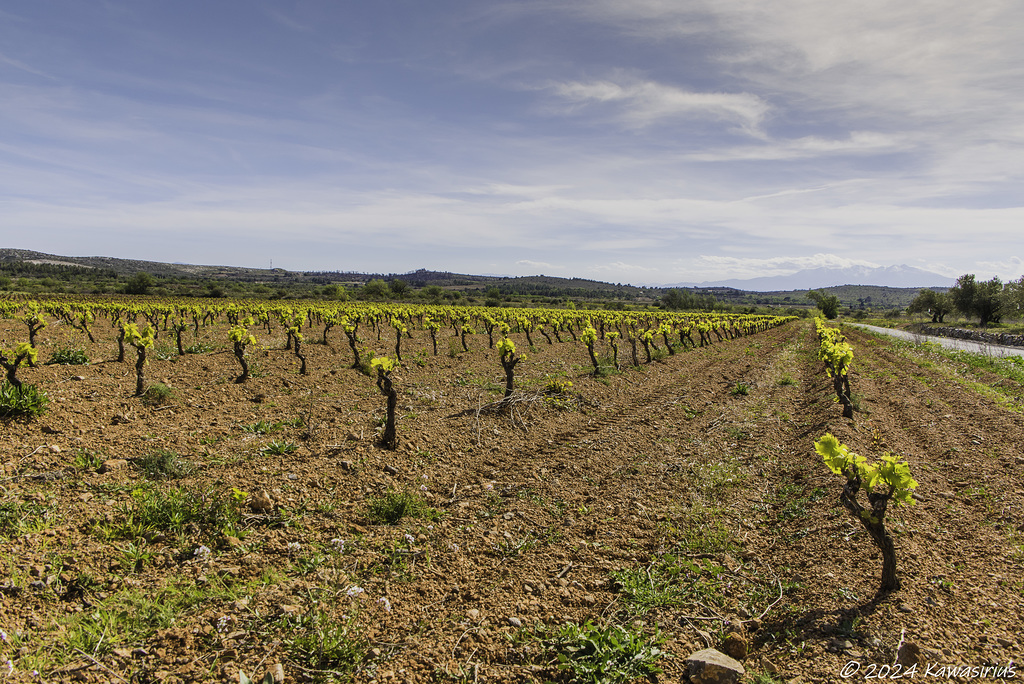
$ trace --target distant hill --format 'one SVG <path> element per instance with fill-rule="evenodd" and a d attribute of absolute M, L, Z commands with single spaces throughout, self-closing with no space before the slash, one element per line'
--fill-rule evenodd
<path fill-rule="evenodd" d="M 129 276 L 142 272 L 161 277 L 228 278 L 247 278 L 262 274 L 270 276 L 283 271 L 279 269 L 252 269 L 240 267 L 179 264 L 98 256 L 77 257 L 73 256 L 62 256 L 22 249 L 0 248 L 0 263 L 21 262 L 59 266 L 80 267 L 109 270 L 123 276 Z"/>
<path fill-rule="evenodd" d="M 864 285 L 900 288 L 947 288 L 955 285 L 955 279 L 906 265 L 884 267 L 855 266 L 844 268 L 828 268 L 806 269 L 789 275 L 761 277 L 743 280 L 735 279 L 695 284 L 680 283 L 677 287 L 725 287 L 758 292 L 775 292 L 827 288 L 845 285 Z"/>
<path fill-rule="evenodd" d="M 414 289 L 435 285 L 449 291 L 458 291 L 470 296 L 481 296 L 494 287 L 502 297 L 519 296 L 521 301 L 558 300 L 600 300 L 637 304 L 653 304 L 662 292 L 658 288 L 609 283 L 581 278 L 564 278 L 540 275 L 519 277 L 470 275 L 422 269 L 406 273 L 376 273 L 329 271 L 288 271 L 284 269 L 264 269 L 228 266 L 169 263 L 98 256 L 64 256 L 22 249 L 0 248 L 0 275 L 18 278 L 26 276 L 51 279 L 77 272 L 80 279 L 101 273 L 122 281 L 142 272 L 166 281 L 192 282 L 191 286 L 172 289 L 176 294 L 190 288 L 194 292 L 200 282 L 257 284 L 277 290 L 283 288 L 291 291 L 294 296 L 309 296 L 312 288 L 334 285 L 356 287 L 375 279 L 391 282 L 401 280 Z M 106 283 L 108 290 L 117 284 Z M 234 294 L 241 294 L 240 290 L 230 290 Z M 171 287 L 164 282 L 157 285 Z"/>
<path fill-rule="evenodd" d="M 399 279 L 414 291 L 431 286 L 441 287 L 445 301 L 479 301 L 496 293 L 504 304 L 544 306 L 563 305 L 568 301 L 604 307 L 656 305 L 668 287 L 645 287 L 583 279 L 539 275 L 522 277 L 474 275 L 421 269 L 402 274 L 325 271 L 294 271 L 227 266 L 169 263 L 98 256 L 79 257 L 57 255 L 22 249 L 0 248 L 0 277 L 5 277 L 25 293 L 60 292 L 108 294 L 121 291 L 128 279 L 143 271 L 158 279 L 152 293 L 182 296 L 331 297 L 325 286 L 337 285 L 355 289 L 376 278 L 392 283 Z M 726 285 L 676 286 L 695 295 L 699 307 L 716 302 L 739 307 L 812 308 L 806 287 L 761 290 L 752 286 L 790 282 L 782 277 L 733 282 L 746 283 L 746 289 Z M 801 273 L 819 275 L 804 281 L 813 282 L 812 289 L 822 289 L 837 296 L 844 307 L 878 310 L 907 307 L 921 288 L 874 285 L 829 286 L 821 284 L 842 276 L 824 276 L 825 268 Z M 941 283 L 954 281 L 907 267 L 868 270 L 891 274 L 890 282 L 901 282 L 894 274 L 902 269 L 911 280 L 921 280 L 912 273 L 925 273 L 935 289 L 945 289 Z M 854 274 L 866 271 L 845 269 L 839 272 Z M 849 280 L 864 280 L 859 275 Z"/>

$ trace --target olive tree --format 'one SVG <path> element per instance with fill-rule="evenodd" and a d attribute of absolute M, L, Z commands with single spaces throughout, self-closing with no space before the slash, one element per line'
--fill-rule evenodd
<path fill-rule="evenodd" d="M 908 313 L 926 313 L 931 315 L 931 323 L 944 323 L 944 317 L 954 309 L 953 303 L 948 293 L 944 292 L 937 292 L 927 288 L 920 291 L 908 308 Z"/>
<path fill-rule="evenodd" d="M 981 282 L 977 281 L 974 274 L 966 274 L 958 278 L 956 285 L 948 292 L 954 307 L 966 316 L 979 318 L 980 324 L 983 328 L 990 323 L 998 323 L 1002 316 L 1002 297 L 1003 285 L 999 278 L 994 278 L 988 281 Z"/>

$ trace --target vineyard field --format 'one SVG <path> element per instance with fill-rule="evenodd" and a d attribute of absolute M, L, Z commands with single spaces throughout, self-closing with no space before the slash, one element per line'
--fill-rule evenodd
<path fill-rule="evenodd" d="M 899 649 L 925 667 L 1008 665 L 1024 653 L 1024 420 L 1016 403 L 986 390 L 992 384 L 1024 394 L 1014 379 L 962 375 L 956 368 L 850 326 L 842 330 L 855 353 L 849 376 L 855 410 L 846 420 L 820 360 L 813 321 L 749 317 L 529 311 L 529 322 L 513 310 L 369 306 L 336 311 L 222 309 L 205 319 L 174 308 L 70 307 L 41 301 L 37 367 L 20 366 L 16 377 L 48 395 L 44 414 L 2 418 L 0 431 L 0 680 L 15 682 L 235 682 L 281 676 L 285 682 L 588 682 L 586 642 L 602 644 L 612 661 L 633 649 L 651 669 L 609 674 L 609 681 L 640 681 L 656 668 L 658 682 L 684 681 L 689 654 L 710 647 L 736 655 L 747 672 L 742 682 L 837 682 L 846 663 L 892 665 Z M 827 431 L 866 457 L 892 452 L 908 462 L 918 484 L 915 506 L 889 508 L 901 589 L 876 597 L 882 559 L 862 528 L 838 503 L 842 485 L 813 449 Z M 397 449 L 380 446 L 386 403 L 369 357 L 395 356 L 398 339 L 402 360 L 390 374 L 397 396 Z M 135 346 L 118 362 L 118 320 L 157 330 L 143 369 L 148 392 L 139 396 Z M 28 341 L 27 302 L 0 302 L 0 351 Z M 256 338 L 244 350 L 251 376 L 243 383 L 229 331 L 240 326 Z M 508 397 L 499 347 L 505 337 L 515 345 L 514 392 Z M 367 372 L 357 370 L 345 326 L 356 336 Z M 77 350 L 88 364 L 46 363 Z M 180 320 L 188 353 L 178 354 L 173 321 Z M 594 357 L 586 346 L 588 322 L 594 326 Z M 601 641 L 612 629 L 631 638 Z"/>

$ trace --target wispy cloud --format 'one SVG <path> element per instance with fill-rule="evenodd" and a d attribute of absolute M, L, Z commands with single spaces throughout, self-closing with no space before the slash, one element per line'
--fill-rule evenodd
<path fill-rule="evenodd" d="M 274 8 L 266 6 L 261 6 L 260 11 L 277 23 L 291 30 L 308 34 L 314 31 L 313 27 L 308 24 L 295 19 L 295 18 L 284 12 Z"/>
<path fill-rule="evenodd" d="M 840 269 L 855 266 L 877 267 L 881 264 L 864 260 L 851 259 L 827 253 L 820 253 L 803 257 L 784 256 L 765 258 L 743 258 L 715 255 L 702 255 L 697 259 L 700 263 L 717 268 L 723 268 L 730 271 L 742 271 L 761 274 L 788 274 L 807 269 L 822 268 Z"/>
<path fill-rule="evenodd" d="M 541 262 L 529 260 L 521 260 L 514 262 L 518 265 L 533 269 L 550 269 L 555 268 L 552 264 L 545 262 Z"/>
<path fill-rule="evenodd" d="M 57 80 L 55 77 L 41 70 L 35 68 L 28 64 L 27 64 L 20 60 L 14 59 L 0 52 L 0 63 L 6 64 L 24 72 L 50 80 Z"/>
<path fill-rule="evenodd" d="M 583 81 L 549 83 L 546 88 L 568 105 L 567 112 L 582 107 L 611 105 L 619 118 L 628 125 L 643 127 L 668 118 L 706 118 L 730 122 L 750 135 L 760 135 L 760 124 L 770 108 L 761 98 L 747 93 L 695 92 L 656 82 L 623 79 L 617 80 Z"/>
<path fill-rule="evenodd" d="M 650 274 L 656 273 L 660 270 L 655 267 L 651 267 L 617 261 L 611 263 L 588 266 L 588 271 L 608 275 L 618 274 L 623 275 Z"/>
<path fill-rule="evenodd" d="M 982 261 L 977 264 L 981 270 L 991 273 L 993 273 L 1004 281 L 1017 280 L 1021 279 L 1024 272 L 1024 259 L 1016 256 L 1013 256 L 1006 259 L 995 261 Z"/>
<path fill-rule="evenodd" d="M 809 5 L 802 0 L 753 3 L 742 0 L 703 0 L 681 3 L 670 0 L 637 0 L 627 3 L 608 0 L 562 4 L 562 10 L 640 39 L 681 47 L 714 34 L 715 50 L 701 55 L 709 61 L 701 64 L 741 90 L 771 103 L 774 122 L 771 145 L 696 151 L 694 160 L 791 159 L 829 153 L 862 153 L 914 148 L 921 160 L 939 165 L 962 149 L 980 150 L 987 144 L 1021 145 L 1020 113 L 1024 112 L 1024 91 L 1015 85 L 1024 82 L 1024 44 L 1019 39 L 1019 27 L 1024 24 L 1024 4 L 1007 0 L 994 0 L 978 7 L 953 0 L 908 0 L 895 6 L 882 0 Z M 844 136 L 786 135 L 783 128 L 802 125 L 847 129 Z M 993 154 L 998 169 L 1008 160 L 1021 154 Z M 978 167 L 980 177 L 994 178 L 998 172 L 987 174 Z"/>
<path fill-rule="evenodd" d="M 763 144 L 734 147 L 726 147 L 698 152 L 686 155 L 687 159 L 704 162 L 796 160 L 835 155 L 848 155 L 861 156 L 885 154 L 911 149 L 914 145 L 910 137 L 877 132 L 855 131 L 842 139 L 831 139 L 818 136 L 810 136 L 793 139 L 780 139 L 767 136 Z"/>

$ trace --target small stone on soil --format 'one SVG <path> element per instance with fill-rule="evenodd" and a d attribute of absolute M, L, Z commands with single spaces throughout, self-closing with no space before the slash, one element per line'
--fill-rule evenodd
<path fill-rule="evenodd" d="M 121 469 L 127 466 L 128 464 L 127 460 L 123 459 L 108 459 L 103 463 L 98 472 L 105 473 L 113 472 Z"/>

